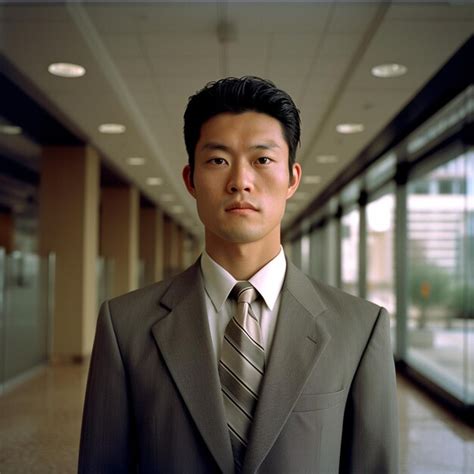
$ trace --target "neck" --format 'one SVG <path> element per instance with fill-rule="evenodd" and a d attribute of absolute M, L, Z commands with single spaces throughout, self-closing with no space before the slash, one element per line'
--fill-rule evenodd
<path fill-rule="evenodd" d="M 219 241 L 217 244 L 212 237 L 206 235 L 206 251 L 212 259 L 225 269 L 237 280 L 248 280 L 264 266 L 279 254 L 280 250 L 280 239 L 275 240 L 270 246 L 268 243 L 257 242 L 247 243 L 232 243 Z"/>

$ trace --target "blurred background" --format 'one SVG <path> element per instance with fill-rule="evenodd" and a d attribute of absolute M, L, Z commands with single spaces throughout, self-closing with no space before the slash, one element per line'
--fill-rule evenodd
<path fill-rule="evenodd" d="M 288 203 L 283 226 L 283 240 L 287 256 L 309 275 L 385 306 L 391 315 L 393 353 L 398 369 L 401 433 L 402 473 L 466 473 L 474 471 L 474 1 L 270 1 L 30 2 L 0 0 L 0 472 L 75 472 L 83 396 L 98 307 L 106 299 L 172 275 L 190 265 L 202 251 L 203 231 L 192 199 L 182 186 L 181 171 L 187 160 L 182 133 L 182 117 L 189 96 L 211 81 L 227 76 L 257 75 L 269 79 L 292 96 L 302 114 L 302 141 L 297 157 L 303 168 L 303 180 L 298 192 Z"/>

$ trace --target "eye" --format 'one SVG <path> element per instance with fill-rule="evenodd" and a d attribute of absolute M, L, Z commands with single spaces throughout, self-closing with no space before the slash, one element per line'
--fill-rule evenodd
<path fill-rule="evenodd" d="M 207 161 L 207 163 L 208 163 L 220 166 L 225 164 L 227 163 L 225 159 L 216 157 L 217 158 L 212 158 Z"/>
<path fill-rule="evenodd" d="M 257 163 L 261 165 L 265 165 L 270 164 L 272 160 L 268 157 L 262 156 L 264 157 L 259 157 L 256 161 Z"/>

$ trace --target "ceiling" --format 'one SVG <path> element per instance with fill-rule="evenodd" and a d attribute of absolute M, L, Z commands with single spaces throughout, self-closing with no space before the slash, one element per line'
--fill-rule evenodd
<path fill-rule="evenodd" d="M 337 176 L 474 32 L 474 5 L 472 1 L 431 2 L 341 1 L 311 2 L 122 2 L 4 2 L 0 0 L 0 52 L 102 155 L 106 161 L 192 233 L 199 235 L 200 227 L 193 199 L 185 192 L 180 173 L 187 159 L 182 134 L 182 117 L 188 97 L 208 82 L 224 76 L 256 75 L 270 79 L 292 96 L 302 114 L 302 143 L 297 155 L 310 182 L 304 182 L 289 204 L 284 222 L 285 227 Z M 66 79 L 49 74 L 47 68 L 52 61 L 80 64 L 87 69 L 82 78 Z M 407 75 L 384 80 L 371 75 L 371 67 L 384 63 L 400 63 L 407 67 Z M 344 136 L 336 132 L 336 125 L 343 122 L 361 122 L 365 127 L 362 133 Z M 126 126 L 125 134 L 105 135 L 98 131 L 99 123 L 120 123 Z M 125 160 L 133 155 L 146 158 L 144 166 L 129 166 Z M 337 156 L 336 163 L 319 163 L 319 155 Z M 146 185 L 146 177 L 161 177 L 161 186 Z"/>

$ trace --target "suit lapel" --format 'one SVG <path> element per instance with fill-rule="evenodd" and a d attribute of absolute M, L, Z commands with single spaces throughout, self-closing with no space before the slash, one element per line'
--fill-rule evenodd
<path fill-rule="evenodd" d="M 174 281 L 159 303 L 170 311 L 152 327 L 152 332 L 161 353 L 187 407 L 206 444 L 223 472 L 233 472 L 233 455 L 226 423 L 218 374 L 206 317 L 203 284 L 198 262 Z"/>
<path fill-rule="evenodd" d="M 277 438 L 303 389 L 305 382 L 331 337 L 316 317 L 326 310 L 312 284 L 305 275 L 288 262 L 287 271 L 281 295 L 280 309 L 269 361 L 262 384 L 262 388 L 252 426 L 252 431 L 244 464 L 243 472 L 253 473 L 257 470 Z"/>

